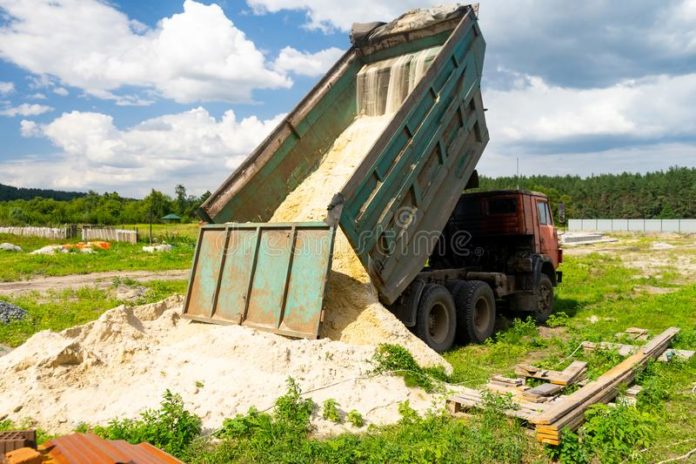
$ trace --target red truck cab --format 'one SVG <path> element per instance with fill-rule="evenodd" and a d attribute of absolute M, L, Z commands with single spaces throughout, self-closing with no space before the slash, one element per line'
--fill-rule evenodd
<path fill-rule="evenodd" d="M 414 328 L 419 337 L 438 352 L 448 349 L 457 337 L 462 342 L 482 342 L 493 334 L 496 315 L 499 311 L 527 313 L 543 324 L 553 311 L 554 289 L 562 280 L 562 273 L 557 269 L 563 258 L 548 199 L 543 193 L 518 190 L 499 190 L 462 194 L 444 229 L 427 265 L 392 309 L 406 325 Z"/>

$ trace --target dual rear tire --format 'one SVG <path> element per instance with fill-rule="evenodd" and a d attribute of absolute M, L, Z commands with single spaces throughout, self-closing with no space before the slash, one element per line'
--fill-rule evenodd
<path fill-rule="evenodd" d="M 482 343 L 494 334 L 496 315 L 495 298 L 491 287 L 483 281 L 468 281 L 456 280 L 449 285 L 457 310 L 457 340 L 461 343 Z"/>
<path fill-rule="evenodd" d="M 489 285 L 481 281 L 465 281 L 457 280 L 447 287 L 436 284 L 428 284 L 424 289 L 419 302 L 414 332 L 431 348 L 440 353 L 450 349 L 456 339 L 462 343 L 481 343 L 493 334 L 496 316 L 494 295 Z"/>
<path fill-rule="evenodd" d="M 473 281 L 455 280 L 448 283 L 446 287 L 438 284 L 427 284 L 423 291 L 417 308 L 415 334 L 434 350 L 441 353 L 451 348 L 455 340 L 461 344 L 472 343 L 482 343 L 494 334 L 496 319 L 496 303 L 493 291 L 487 283 L 482 281 Z M 542 274 L 535 293 L 536 305 L 532 315 L 538 323 L 544 323 L 553 311 L 553 283 L 547 275 Z"/>

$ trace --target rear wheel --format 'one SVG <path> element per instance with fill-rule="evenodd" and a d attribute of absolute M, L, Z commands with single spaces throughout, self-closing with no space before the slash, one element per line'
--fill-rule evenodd
<path fill-rule="evenodd" d="M 492 290 L 488 284 L 482 281 L 459 281 L 451 286 L 457 310 L 458 339 L 465 342 L 481 343 L 491 336 L 494 332 L 496 315 L 495 298 Z"/>
<path fill-rule="evenodd" d="M 549 316 L 552 314 L 553 310 L 554 296 L 553 285 L 550 278 L 546 274 L 542 274 L 536 292 L 537 305 L 534 314 L 535 320 L 539 323 L 545 323 Z"/>
<path fill-rule="evenodd" d="M 445 287 L 435 284 L 429 284 L 424 289 L 418 306 L 415 330 L 416 335 L 420 338 L 431 348 L 436 352 L 441 353 L 451 348 L 455 338 L 456 322 L 456 312 L 454 302 L 450 293 Z"/>

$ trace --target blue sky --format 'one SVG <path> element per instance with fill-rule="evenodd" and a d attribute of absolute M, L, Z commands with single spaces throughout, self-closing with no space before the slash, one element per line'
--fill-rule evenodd
<path fill-rule="evenodd" d="M 0 182 L 13 185 L 79 190 L 115 191 L 138 197 L 154 187 L 170 193 L 179 182 L 195 193 L 214 189 L 298 101 L 349 45 L 348 32 L 353 21 L 389 20 L 411 7 L 424 7 L 441 2 L 416 1 L 258 0 L 194 1 L 0 0 Z M 482 0 L 480 10 L 481 27 L 488 44 L 483 85 L 491 142 L 478 169 L 486 175 L 513 175 L 517 157 L 523 174 L 581 174 L 665 169 L 674 165 L 696 166 L 696 0 L 666 0 L 657 9 L 652 1 L 617 2 L 608 0 L 561 2 L 549 0 Z"/>

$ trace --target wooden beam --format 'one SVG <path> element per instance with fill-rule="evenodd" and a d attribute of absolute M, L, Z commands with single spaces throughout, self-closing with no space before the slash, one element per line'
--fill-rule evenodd
<path fill-rule="evenodd" d="M 543 413 L 532 419 L 533 423 L 539 425 L 552 424 L 560 420 L 569 413 L 582 415 L 588 407 L 606 396 L 611 396 L 619 385 L 633 379 L 636 370 L 646 364 L 649 359 L 657 358 L 666 348 L 680 330 L 676 328 L 669 328 L 646 344 L 635 354 L 625 359 L 620 363 L 600 376 L 599 378 L 576 391 L 562 400 L 555 403 Z"/>

